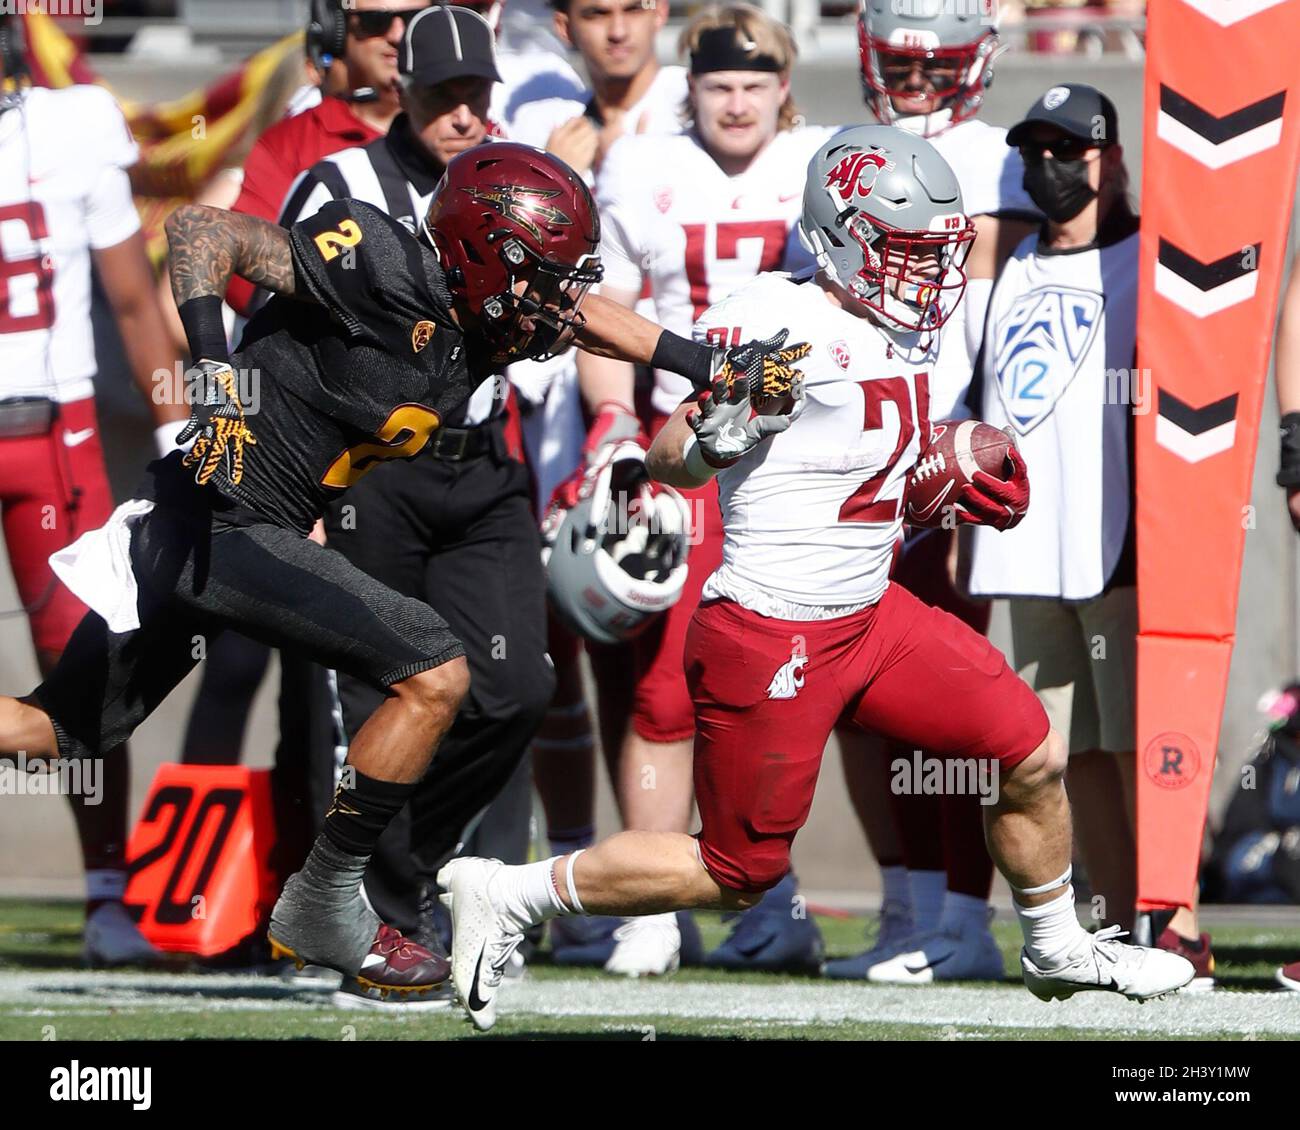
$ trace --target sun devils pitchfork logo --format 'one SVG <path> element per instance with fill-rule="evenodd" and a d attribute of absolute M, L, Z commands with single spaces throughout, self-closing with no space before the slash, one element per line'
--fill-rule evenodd
<path fill-rule="evenodd" d="M 826 176 L 825 187 L 837 195 L 846 205 L 852 203 L 853 196 L 866 198 L 872 193 L 879 171 L 892 169 L 894 164 L 877 151 L 854 151 L 843 157 Z"/>
<path fill-rule="evenodd" d="M 559 195 L 559 190 L 534 188 L 509 185 L 489 185 L 484 187 L 472 186 L 460 189 L 481 203 L 486 204 L 504 217 L 521 225 L 536 239 L 541 240 L 539 221 L 553 227 L 572 225 L 571 219 L 559 209 L 544 202 Z"/>

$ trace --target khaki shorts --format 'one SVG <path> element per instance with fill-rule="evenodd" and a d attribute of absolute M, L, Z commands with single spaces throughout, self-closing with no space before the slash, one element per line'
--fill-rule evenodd
<path fill-rule="evenodd" d="M 1047 599 L 1012 599 L 1009 604 L 1015 666 L 1020 676 L 1036 691 L 1053 727 L 1066 739 L 1070 754 L 1092 750 L 1129 753 L 1135 749 L 1137 603 L 1135 586 L 1124 586 L 1079 604 Z"/>

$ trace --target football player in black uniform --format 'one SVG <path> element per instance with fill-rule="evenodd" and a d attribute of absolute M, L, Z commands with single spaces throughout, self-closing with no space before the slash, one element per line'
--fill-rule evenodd
<path fill-rule="evenodd" d="M 419 997 L 447 978 L 447 963 L 380 921 L 360 896 L 360 879 L 380 833 L 414 790 L 466 692 L 469 676 L 462 646 L 432 607 L 394 592 L 306 536 L 325 507 L 381 460 L 416 457 L 439 426 L 491 372 L 510 358 L 550 356 L 574 342 L 595 353 L 678 370 L 703 388 L 715 371 L 726 377 L 761 361 L 767 342 L 717 355 L 586 291 L 600 278 L 598 220 L 588 189 L 571 169 L 538 149 L 504 143 L 468 151 L 452 162 L 433 200 L 419 240 L 383 213 L 358 201 L 337 200 L 288 231 L 252 217 L 194 205 L 182 206 L 168 221 L 172 285 L 191 346 L 200 391 L 186 435 L 194 446 L 151 465 L 132 521 L 112 521 L 98 533 L 130 554 L 119 588 L 95 604 L 120 626 L 124 603 L 137 627 L 115 632 L 97 610 L 84 617 L 53 674 L 27 699 L 0 698 L 0 754 L 94 757 L 124 741 L 197 663 L 196 638 L 211 638 L 226 627 L 367 680 L 387 697 L 354 738 L 325 826 L 302 870 L 290 878 L 271 915 L 273 952 L 339 970 L 370 989 Z M 221 297 L 235 274 L 276 293 L 250 324 L 238 351 L 228 358 L 220 314 Z"/>

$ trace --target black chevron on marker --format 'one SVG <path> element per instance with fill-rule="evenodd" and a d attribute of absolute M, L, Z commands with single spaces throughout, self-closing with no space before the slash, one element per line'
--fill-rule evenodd
<path fill-rule="evenodd" d="M 1198 408 L 1193 407 L 1164 389 L 1158 389 L 1158 414 L 1191 435 L 1199 435 L 1234 420 L 1237 410 L 1238 394 L 1234 393 L 1219 400 Z"/>
<path fill-rule="evenodd" d="M 1217 117 L 1166 85 L 1160 84 L 1160 110 L 1184 126 L 1213 144 L 1218 145 L 1282 117 L 1287 93 L 1281 91 L 1221 117 Z"/>
<path fill-rule="evenodd" d="M 1253 244 L 1255 267 L 1246 267 L 1243 262 L 1245 248 L 1236 250 L 1219 259 L 1208 263 L 1203 262 L 1179 248 L 1164 237 L 1159 239 L 1158 263 L 1202 291 L 1209 291 L 1219 286 L 1250 274 L 1257 269 L 1263 244 Z"/>

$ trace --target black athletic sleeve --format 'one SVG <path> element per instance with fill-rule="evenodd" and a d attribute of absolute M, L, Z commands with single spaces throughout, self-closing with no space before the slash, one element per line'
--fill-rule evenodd
<path fill-rule="evenodd" d="M 328 202 L 317 213 L 295 224 L 289 231 L 297 286 L 324 306 L 349 335 L 392 347 L 409 340 L 415 323 L 425 318 L 439 325 L 450 325 L 449 297 L 432 283 L 421 245 L 401 225 L 370 205 L 350 198 Z"/>

